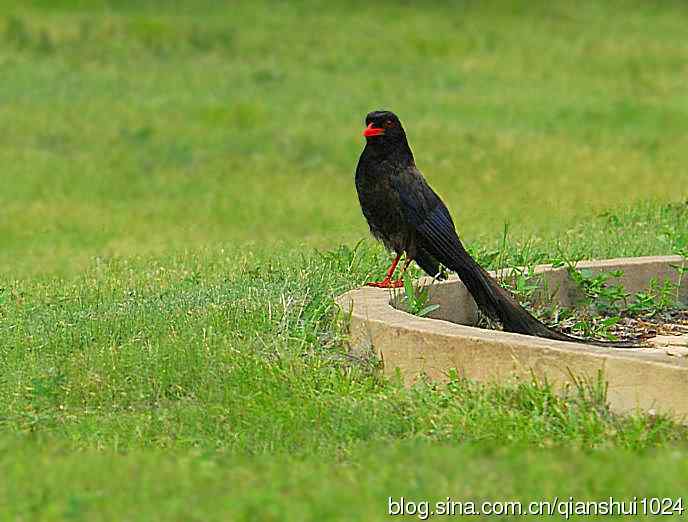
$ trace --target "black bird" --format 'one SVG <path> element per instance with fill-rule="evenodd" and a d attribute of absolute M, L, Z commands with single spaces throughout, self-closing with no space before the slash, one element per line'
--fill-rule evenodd
<path fill-rule="evenodd" d="M 403 128 L 397 116 L 390 111 L 373 111 L 365 117 L 366 128 L 363 133 L 366 138 L 366 145 L 359 159 L 356 171 L 355 182 L 362 211 L 369 225 L 372 235 L 382 242 L 388 250 L 396 252 L 396 256 L 383 281 L 368 284 L 382 288 L 401 287 L 401 278 L 394 282 L 392 278 L 402 254 L 407 254 L 403 271 L 413 259 L 428 275 L 437 276 L 441 265 L 457 273 L 473 297 L 480 310 L 492 319 L 500 322 L 506 331 L 565 341 L 583 342 L 618 347 L 636 347 L 630 343 L 611 343 L 578 339 L 550 329 L 524 309 L 512 295 L 498 284 L 467 252 L 460 241 L 448 209 L 417 168 Z"/>

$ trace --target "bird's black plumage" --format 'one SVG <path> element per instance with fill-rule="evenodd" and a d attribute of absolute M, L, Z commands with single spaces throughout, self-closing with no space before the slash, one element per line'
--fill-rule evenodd
<path fill-rule="evenodd" d="M 499 285 L 467 252 L 460 241 L 448 209 L 417 168 L 403 128 L 396 115 L 387 110 L 368 113 L 366 120 L 370 134 L 357 166 L 355 181 L 361 208 L 373 235 L 389 249 L 399 254 L 406 253 L 407 259 L 414 259 L 421 268 L 431 276 L 435 276 L 439 270 L 440 264 L 457 273 L 473 297 L 481 311 L 494 320 L 498 320 L 506 331 L 560 340 L 581 342 L 581 340 L 550 329 L 526 311 L 510 293 Z M 627 347 L 627 343 L 612 343 L 585 341 L 608 346 Z"/>

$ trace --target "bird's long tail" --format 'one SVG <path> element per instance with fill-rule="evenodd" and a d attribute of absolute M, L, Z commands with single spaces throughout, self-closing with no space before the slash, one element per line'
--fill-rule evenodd
<path fill-rule="evenodd" d="M 501 322 L 505 331 L 541 337 L 556 340 L 575 342 L 618 348 L 636 348 L 640 346 L 636 343 L 618 342 L 609 342 L 576 338 L 554 330 L 545 325 L 529 313 L 513 296 L 509 291 L 501 287 L 470 255 L 462 246 L 456 252 L 452 263 L 448 268 L 456 272 L 471 294 L 480 310 L 492 319 Z"/>

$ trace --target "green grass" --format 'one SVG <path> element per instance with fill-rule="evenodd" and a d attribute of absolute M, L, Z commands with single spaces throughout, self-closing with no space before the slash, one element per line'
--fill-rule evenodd
<path fill-rule="evenodd" d="M 366 233 L 352 182 L 364 113 L 379 106 L 393 109 L 403 118 L 420 166 L 451 207 L 466 244 L 485 266 L 524 265 L 554 260 L 673 253 L 688 246 L 685 166 L 688 162 L 688 100 L 685 90 L 687 8 L 679 2 L 528 3 L 398 3 L 238 2 L 3 2 L 0 29 L 0 277 L 0 520 L 383 520 L 388 497 L 535 500 L 555 495 L 591 500 L 610 496 L 675 496 L 684 493 L 687 429 L 668 418 L 638 414 L 620 417 L 608 412 L 601 383 L 590 383 L 559 398 L 545 383 L 515 382 L 497 388 L 455 379 L 446 387 L 423 382 L 409 389 L 381 377 L 374 362 L 348 358 L 345 320 L 332 305 L 334 296 L 384 272 L 387 255 L 370 241 L 353 248 Z M 508 241 L 502 242 L 504 222 L 510 223 Z"/>
<path fill-rule="evenodd" d="M 209 455 L 199 451 L 182 454 L 165 451 L 136 452 L 122 456 L 101 453 L 75 454 L 63 449 L 38 448 L 9 443 L 2 447 L 3 484 L 0 488 L 0 499 L 6 502 L 5 518 L 46 519 L 236 521 L 329 520 L 382 520 L 390 498 L 434 502 L 447 500 L 495 500 L 532 499 L 533 491 L 538 491 L 537 500 L 570 499 L 629 499 L 641 495 L 676 498 L 685 492 L 673 477 L 684 477 L 688 470 L 685 450 L 637 455 L 628 451 L 614 450 L 591 454 L 573 450 L 536 450 L 516 447 L 496 448 L 405 443 L 391 447 L 375 447 L 359 451 L 343 460 L 317 458 L 255 458 Z M 16 463 L 18 456 L 45 470 L 38 485 L 31 470 Z M 542 517 L 524 516 L 504 520 L 542 520 Z M 657 518 L 638 516 L 632 520 L 653 520 Z"/>
<path fill-rule="evenodd" d="M 410 389 L 380 377 L 375 365 L 347 358 L 343 319 L 332 306 L 332 297 L 383 270 L 385 254 L 366 243 L 355 250 L 344 247 L 328 252 L 289 252 L 276 258 L 262 253 L 238 255 L 217 248 L 166 257 L 133 257 L 94 262 L 83 274 L 67 279 L 24 279 L 9 283 L 0 296 L 2 351 L 0 466 L 9 479 L 0 490 L 11 509 L 6 517 L 108 519 L 125 512 L 130 519 L 252 520 L 258 510 L 265 519 L 377 519 L 385 512 L 387 495 L 429 500 L 445 498 L 514 498 L 529 501 L 554 493 L 592 498 L 656 494 L 681 495 L 688 431 L 667 418 L 640 414 L 620 417 L 607 411 L 603 386 L 593 381 L 558 398 L 545 383 L 515 382 L 498 388 L 455 379 L 446 387 L 422 382 Z M 672 206 L 615 213 L 619 240 L 630 249 L 661 250 L 664 231 L 687 239 L 688 207 Z M 594 244 L 602 256 L 613 253 L 606 216 L 569 233 L 572 244 Z M 528 262 L 560 255 L 560 244 L 507 243 L 502 260 L 508 265 L 527 252 Z M 519 482 L 525 461 L 533 481 Z M 493 253 L 481 249 L 477 254 L 488 265 Z M 176 490 L 173 504 L 161 500 Z M 584 470 L 572 477 L 572 468 Z"/>

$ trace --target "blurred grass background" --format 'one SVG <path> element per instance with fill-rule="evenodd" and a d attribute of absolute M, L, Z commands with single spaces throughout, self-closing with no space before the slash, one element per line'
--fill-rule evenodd
<path fill-rule="evenodd" d="M 462 234 L 469 240 L 493 237 L 507 220 L 519 234 L 551 234 L 601 210 L 642 200 L 675 201 L 685 197 L 685 168 L 688 158 L 688 107 L 684 4 L 680 2 L 624 2 L 506 2 L 349 3 L 303 2 L 6 2 L 0 30 L 0 123 L 5 130 L 0 138 L 1 183 L 0 269 L 4 274 L 69 273 L 82 269 L 93 257 L 170 251 L 220 243 L 234 245 L 280 241 L 322 246 L 354 241 L 366 234 L 353 187 L 353 172 L 363 141 L 360 133 L 365 112 L 382 107 L 394 109 L 404 121 L 419 165 L 454 212 Z"/>
<path fill-rule="evenodd" d="M 344 327 L 331 298 L 385 270 L 386 254 L 371 242 L 352 248 L 367 232 L 352 185 L 366 111 L 391 108 L 403 119 L 420 167 L 447 203 L 467 244 L 484 265 L 546 262 L 553 259 L 673 253 L 688 246 L 686 167 L 688 156 L 688 6 L 681 1 L 485 2 L 284 2 L 1 0 L 0 19 L 0 364 L 0 520 L 383 520 L 388 495 L 428 500 L 579 498 L 674 496 L 685 493 L 686 429 L 668 418 L 642 414 L 618 417 L 606 410 L 603 394 L 558 396 L 542 383 L 517 382 L 502 386 L 482 386 L 457 379 L 445 387 L 422 382 L 410 390 L 347 358 Z"/>

